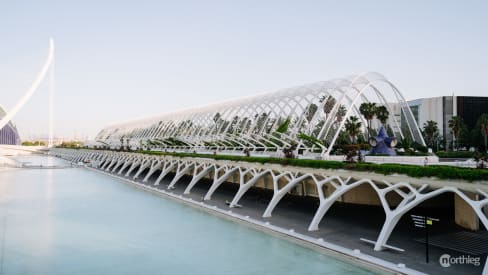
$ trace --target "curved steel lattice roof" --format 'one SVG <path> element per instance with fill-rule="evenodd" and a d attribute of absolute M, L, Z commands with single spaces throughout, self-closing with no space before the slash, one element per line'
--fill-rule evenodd
<path fill-rule="evenodd" d="M 323 155 L 328 155 L 335 143 L 348 117 L 355 116 L 363 120 L 362 129 L 367 124 L 359 113 L 359 106 L 365 102 L 375 102 L 386 107 L 390 113 L 388 124 L 397 137 L 409 136 L 413 141 L 425 145 L 418 126 L 404 97 L 394 85 L 380 74 L 371 72 L 337 79 L 329 80 L 233 100 L 226 101 L 201 107 L 178 111 L 148 118 L 112 125 L 103 129 L 97 136 L 96 140 L 114 147 L 125 143 L 137 147 L 142 144 L 163 149 L 186 149 L 205 148 L 264 150 L 278 150 L 297 142 L 300 148 L 310 151 L 319 152 Z"/>

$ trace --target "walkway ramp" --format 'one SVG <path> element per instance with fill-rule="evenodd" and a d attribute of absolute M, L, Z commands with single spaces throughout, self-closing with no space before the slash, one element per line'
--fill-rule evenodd
<path fill-rule="evenodd" d="M 476 232 L 462 231 L 460 232 L 452 233 L 435 236 L 429 236 L 429 245 L 458 252 L 471 255 L 476 256 L 488 255 L 488 232 L 486 231 Z M 425 238 L 419 238 L 414 240 L 421 243 L 425 243 Z"/>

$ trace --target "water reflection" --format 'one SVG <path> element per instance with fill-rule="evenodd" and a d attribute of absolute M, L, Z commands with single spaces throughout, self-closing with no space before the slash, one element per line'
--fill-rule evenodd
<path fill-rule="evenodd" d="M 0 188 L 1 192 L 0 214 L 9 213 L 1 233 L 5 234 L 4 249 L 1 256 L 4 260 L 3 274 L 225 274 L 307 274 L 354 273 L 365 274 L 369 272 L 330 258 L 311 250 L 272 236 L 131 187 L 108 177 L 80 168 L 61 169 L 23 169 L 0 172 Z M 28 160 L 47 164 L 48 158 Z M 11 201 L 7 204 L 4 198 L 7 193 Z M 54 164 L 60 161 L 54 158 Z"/>

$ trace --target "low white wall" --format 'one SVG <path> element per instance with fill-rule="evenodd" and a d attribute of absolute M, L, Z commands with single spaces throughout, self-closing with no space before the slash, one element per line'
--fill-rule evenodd
<path fill-rule="evenodd" d="M 29 155 L 35 153 L 39 153 L 46 150 L 48 148 L 44 146 L 32 146 L 12 145 L 0 145 L 0 156 L 12 156 L 25 155 Z"/>
<path fill-rule="evenodd" d="M 8 157 L 0 156 L 0 167 L 17 167 L 18 165 L 18 163 L 16 161 L 9 158 Z"/>
<path fill-rule="evenodd" d="M 396 163 L 407 164 L 424 165 L 425 163 L 425 156 L 370 156 L 366 155 L 365 161 L 367 162 L 380 163 Z M 438 164 L 440 159 L 436 156 L 427 156 L 427 163 L 428 165 L 433 164 Z"/>
<path fill-rule="evenodd" d="M 392 163 L 407 164 L 420 165 L 424 165 L 425 160 L 425 156 L 375 156 L 365 155 L 365 162 L 378 163 Z M 438 164 L 440 159 L 436 156 L 427 156 L 427 165 L 434 164 Z M 328 157 L 327 160 L 341 161 L 345 161 L 345 155 L 334 155 Z"/>

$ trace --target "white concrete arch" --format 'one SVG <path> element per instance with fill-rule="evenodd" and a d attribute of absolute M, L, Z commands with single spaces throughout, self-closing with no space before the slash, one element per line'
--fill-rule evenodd
<path fill-rule="evenodd" d="M 456 188 L 450 187 L 443 187 L 427 193 L 420 193 L 426 187 L 417 189 L 412 188 L 409 184 L 405 183 L 401 185 L 409 188 L 411 192 L 403 198 L 403 200 L 398 207 L 393 210 L 385 208 L 386 218 L 375 245 L 374 249 L 378 251 L 383 249 L 386 243 L 397 224 L 404 214 L 415 207 L 419 205 L 423 202 L 445 193 L 450 192 L 454 193 L 466 202 L 474 211 L 484 226 L 487 231 L 488 229 L 488 218 L 483 212 L 483 207 L 488 205 L 488 197 L 486 193 L 481 190 L 477 190 L 485 197 L 481 200 L 474 200 L 470 198 L 463 192 Z M 384 198 L 387 192 L 400 187 L 395 185 L 380 191 L 382 197 Z"/>
<path fill-rule="evenodd" d="M 211 186 L 207 192 L 204 197 L 204 200 L 211 200 L 211 198 L 213 194 L 218 188 L 223 183 L 231 176 L 236 173 L 240 171 L 238 166 L 234 166 L 222 165 L 224 166 L 216 167 L 214 169 L 214 178 L 213 182 Z M 224 172 L 222 176 L 219 176 L 220 172 Z"/>
<path fill-rule="evenodd" d="M 361 185 L 365 184 L 369 184 L 376 192 L 381 202 L 383 208 L 387 207 L 388 205 L 385 199 L 380 196 L 379 188 L 372 180 L 368 179 L 362 179 L 352 182 L 350 176 L 347 180 L 342 180 L 340 177 L 328 178 L 320 181 L 316 181 L 317 188 L 319 191 L 319 199 L 320 203 L 318 208 L 309 226 L 308 231 L 316 231 L 320 227 L 318 227 L 323 218 L 332 205 L 343 195 L 353 189 Z M 322 186 L 327 183 L 332 182 L 330 181 L 334 180 L 340 184 L 332 184 L 335 188 L 334 192 L 327 197 L 326 197 L 322 190 Z"/>

